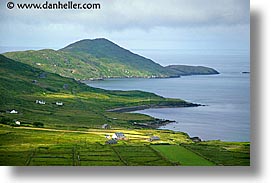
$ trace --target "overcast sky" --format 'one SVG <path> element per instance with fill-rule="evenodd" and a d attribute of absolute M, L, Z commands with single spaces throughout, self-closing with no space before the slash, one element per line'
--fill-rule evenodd
<path fill-rule="evenodd" d="M 239 49 L 249 49 L 249 26 L 250 19 L 249 0 L 76 0 L 73 2 L 94 3 L 98 2 L 102 5 L 100 10 L 19 10 L 16 8 L 10 10 L 6 7 L 8 1 L 29 3 L 34 2 L 43 4 L 46 0 L 0 0 L 0 46 L 29 47 L 61 48 L 75 41 L 83 39 L 92 39 L 100 37 L 106 38 L 124 47 L 131 49 Z M 48 0 L 51 4 L 59 0 Z M 60 0 L 62 2 L 67 2 L 67 0 Z"/>

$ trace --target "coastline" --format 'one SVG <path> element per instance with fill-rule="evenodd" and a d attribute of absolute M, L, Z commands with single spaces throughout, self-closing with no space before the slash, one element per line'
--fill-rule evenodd
<path fill-rule="evenodd" d="M 96 78 L 80 79 L 76 80 L 86 84 L 87 82 L 96 81 L 108 80 L 115 79 L 166 79 L 175 78 L 179 78 L 182 76 L 180 75 L 176 75 L 174 76 L 142 76 L 144 77 L 140 76 L 128 76 L 127 78 L 127 76 L 107 77 Z"/>
<path fill-rule="evenodd" d="M 171 108 L 190 107 L 194 107 L 203 106 L 205 105 L 190 103 L 185 103 L 183 104 L 178 105 L 180 104 L 174 105 L 176 104 L 170 105 L 145 105 L 126 107 L 117 108 L 106 110 L 108 112 L 120 112 L 118 113 L 131 112 L 138 111 L 146 109 L 155 108 Z M 151 128 L 156 129 L 162 126 L 164 126 L 171 123 L 175 123 L 178 122 L 174 120 L 162 119 L 157 118 L 150 116 L 154 119 L 153 120 L 141 122 L 131 121 L 130 123 L 134 126 L 144 128 Z M 185 131 L 184 133 L 186 133 Z"/>
<path fill-rule="evenodd" d="M 168 104 L 163 105 L 159 104 L 153 105 L 144 105 L 136 106 L 124 107 L 109 109 L 105 111 L 110 112 L 121 112 L 119 113 L 126 112 L 130 112 L 142 110 L 146 109 L 155 108 L 173 108 L 188 107 L 192 107 L 205 106 L 201 104 L 189 103 L 183 103 L 181 104 L 176 104 L 166 105 Z"/>
<path fill-rule="evenodd" d="M 221 74 L 218 72 L 216 73 L 196 73 L 182 74 L 166 76 L 120 76 L 104 77 L 96 78 L 80 79 L 76 79 L 76 80 L 86 84 L 86 82 L 97 81 L 107 80 L 114 79 L 164 79 L 179 78 L 183 76 L 187 76 L 204 75 L 216 75 Z"/>

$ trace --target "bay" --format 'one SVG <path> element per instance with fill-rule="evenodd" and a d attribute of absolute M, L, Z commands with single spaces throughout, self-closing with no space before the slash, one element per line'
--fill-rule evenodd
<path fill-rule="evenodd" d="M 241 73 L 244 71 L 249 72 L 249 52 L 245 50 L 165 50 L 135 50 L 135 52 L 152 59 L 157 62 L 163 65 L 175 64 L 202 65 L 212 67 L 218 70 L 222 74 L 216 75 L 192 76 L 185 76 L 178 78 L 156 79 L 144 79 L 140 78 L 130 79 L 113 79 L 98 81 L 92 81 L 86 82 L 89 86 L 112 90 L 139 90 L 152 92 L 165 97 L 174 98 L 179 98 L 187 101 L 206 105 L 207 106 L 184 108 L 174 108 L 148 109 L 136 112 L 145 114 L 159 118 L 173 120 L 177 123 L 171 123 L 160 128 L 185 132 L 192 136 L 198 136 L 204 140 L 242 141 L 250 141 L 250 75 Z"/>

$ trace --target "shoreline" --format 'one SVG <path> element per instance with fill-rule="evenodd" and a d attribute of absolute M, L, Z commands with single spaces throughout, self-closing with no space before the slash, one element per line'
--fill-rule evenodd
<path fill-rule="evenodd" d="M 97 81 L 109 80 L 116 79 L 167 79 L 178 78 L 186 76 L 190 76 L 207 75 L 217 75 L 221 73 L 194 73 L 192 74 L 183 74 L 179 75 L 165 76 L 143 76 L 145 77 L 139 76 L 129 76 L 131 77 L 123 76 L 106 77 L 94 78 L 80 79 L 76 79 L 76 80 L 86 84 L 86 82 Z"/>
<path fill-rule="evenodd" d="M 204 106 L 206 105 L 191 103 L 183 103 L 185 104 L 181 104 L 175 105 L 176 104 L 168 105 L 146 105 L 134 106 L 124 107 L 109 109 L 105 111 L 110 112 L 122 112 L 120 113 L 127 112 L 132 112 L 142 110 L 153 108 L 152 109 L 156 108 L 154 109 L 163 108 L 174 108 L 191 107 L 195 107 Z"/>
<path fill-rule="evenodd" d="M 129 77 L 125 76 L 126 77 L 121 76 L 115 77 L 107 77 L 95 78 L 81 79 L 77 79 L 81 82 L 84 83 L 92 81 L 100 81 L 105 80 L 120 79 L 164 79 L 175 78 L 179 78 L 182 76 L 180 75 L 177 75 L 173 76 L 150 76 L 146 77 L 145 75 L 145 77 L 133 76 Z"/>
<path fill-rule="evenodd" d="M 151 109 L 156 108 L 154 109 L 163 108 L 173 108 L 190 107 L 194 107 L 203 106 L 205 105 L 190 103 L 184 103 L 186 104 L 176 105 L 145 105 L 126 107 L 117 108 L 106 110 L 108 112 L 120 112 L 118 113 L 131 112 L 138 111 L 147 109 Z M 130 123 L 134 126 L 142 128 L 150 128 L 157 129 L 162 126 L 164 126 L 171 123 L 177 123 L 177 121 L 173 120 L 164 119 L 160 119 L 152 116 L 149 116 L 153 118 L 152 120 L 148 121 L 141 122 L 131 121 Z M 142 114 L 141 112 L 140 114 Z M 185 131 L 184 133 L 186 133 Z"/>

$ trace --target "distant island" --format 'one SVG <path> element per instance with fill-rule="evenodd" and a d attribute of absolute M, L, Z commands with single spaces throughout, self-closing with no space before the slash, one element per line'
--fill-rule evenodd
<path fill-rule="evenodd" d="M 170 65 L 165 67 L 173 72 L 177 75 L 183 76 L 192 75 L 208 75 L 219 74 L 219 72 L 214 69 L 208 67 L 200 66 L 195 66 L 179 65 Z"/>
<path fill-rule="evenodd" d="M 9 58 L 49 72 L 58 74 L 65 77 L 73 78 L 76 80 L 93 80 L 113 78 L 164 78 L 177 77 L 189 75 L 219 74 L 219 72 L 211 68 L 200 66 L 172 65 L 164 67 L 152 60 L 131 52 L 104 38 L 92 39 L 94 40 L 86 39 L 73 43 L 59 50 L 45 49 L 37 51 L 32 50 L 28 51 L 9 52 L 4 54 L 5 56 Z"/>

